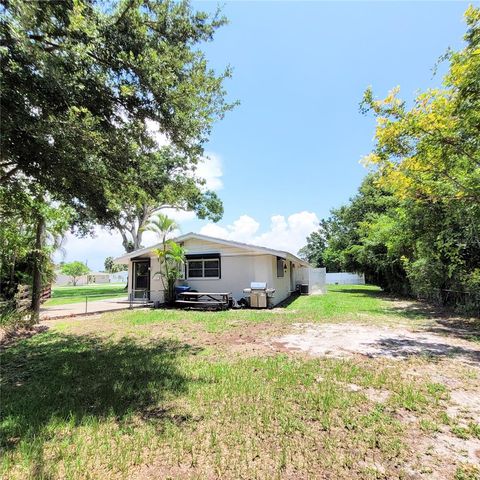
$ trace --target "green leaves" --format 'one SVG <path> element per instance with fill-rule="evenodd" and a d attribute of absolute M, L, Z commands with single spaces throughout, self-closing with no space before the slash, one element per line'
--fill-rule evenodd
<path fill-rule="evenodd" d="M 161 240 L 165 245 L 168 245 L 167 240 L 167 236 L 171 234 L 179 228 L 175 221 L 164 214 L 159 213 L 151 218 L 145 230 L 151 231 L 157 234 Z"/>
<path fill-rule="evenodd" d="M 160 213 L 153 217 L 150 221 L 147 229 L 156 233 L 161 240 L 161 246 L 152 251 L 157 256 L 160 266 L 160 271 L 154 274 L 161 277 L 165 292 L 165 296 L 167 303 L 173 303 L 175 299 L 175 284 L 177 280 L 182 277 L 182 266 L 185 262 L 185 252 L 184 248 L 173 240 L 166 238 L 179 228 L 174 220 L 170 219 L 165 215 Z"/>
<path fill-rule="evenodd" d="M 90 269 L 82 262 L 78 261 L 74 261 L 69 263 L 65 263 L 61 268 L 61 272 L 64 274 L 72 277 L 74 285 L 76 284 L 76 278 L 89 273 Z"/>
<path fill-rule="evenodd" d="M 363 112 L 371 111 L 376 118 L 375 149 L 364 159 L 366 163 L 378 168 L 381 173 L 383 185 L 400 198 L 429 202 L 480 203 L 480 138 L 478 131 L 480 124 L 480 62 L 478 33 L 480 29 L 479 10 L 472 7 L 465 12 L 469 29 L 466 36 L 467 46 L 459 52 L 449 52 L 446 56 L 450 63 L 450 69 L 444 79 L 444 88 L 432 89 L 418 95 L 411 109 L 407 109 L 405 102 L 399 99 L 399 88 L 393 89 L 385 99 L 379 100 L 374 98 L 371 88 L 366 91 L 361 106 Z"/>
<path fill-rule="evenodd" d="M 468 29 L 465 48 L 458 52 L 449 52 L 445 57 L 451 63 L 442 89 L 432 89 L 418 95 L 410 109 L 399 97 L 399 88 L 394 88 L 385 99 L 376 99 L 371 88 L 366 90 L 360 107 L 362 112 L 372 112 L 376 120 L 375 143 L 373 151 L 364 158 L 364 162 L 375 170 L 363 182 L 358 193 L 346 206 L 333 210 L 330 218 L 321 222 L 318 235 L 326 240 L 320 251 L 323 263 L 332 269 L 364 272 L 369 282 L 375 283 L 392 292 L 413 294 L 433 300 L 455 304 L 463 302 L 461 307 L 479 313 L 478 274 L 480 267 L 480 10 L 470 6 L 466 13 Z M 446 295 L 453 290 L 457 295 Z"/>
<path fill-rule="evenodd" d="M 201 42 L 211 40 L 217 28 L 226 22 L 222 17 L 193 11 L 187 2 L 136 0 L 121 1 L 107 6 L 85 0 L 66 2 L 27 2 L 12 0 L 5 4 L 0 28 L 3 40 L 1 108 L 4 113 L 1 139 L 0 184 L 13 183 L 22 177 L 42 185 L 53 198 L 74 206 L 79 215 L 76 222 L 95 221 L 108 224 L 119 212 L 111 205 L 120 203 L 119 195 L 128 180 L 146 164 L 163 164 L 148 145 L 147 119 L 158 123 L 160 131 L 168 137 L 174 149 L 188 159 L 184 166 L 191 170 L 196 158 L 201 155 L 212 124 L 233 106 L 226 103 L 223 82 L 230 74 L 229 68 L 218 74 L 210 69 L 203 53 L 197 46 Z M 151 190 L 138 177 L 132 177 L 138 192 L 151 195 Z"/>

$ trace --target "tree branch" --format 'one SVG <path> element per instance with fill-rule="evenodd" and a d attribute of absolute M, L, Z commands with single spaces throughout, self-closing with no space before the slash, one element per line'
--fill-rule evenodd
<path fill-rule="evenodd" d="M 0 175 L 0 184 L 5 182 L 11 178 L 14 174 L 20 170 L 19 166 L 17 166 L 15 167 L 4 174 L 2 175 Z"/>
<path fill-rule="evenodd" d="M 130 0 L 130 1 L 126 7 L 120 15 L 112 25 L 113 26 L 115 26 L 119 24 L 123 19 L 130 9 L 134 6 L 135 2 L 134 0 Z"/>

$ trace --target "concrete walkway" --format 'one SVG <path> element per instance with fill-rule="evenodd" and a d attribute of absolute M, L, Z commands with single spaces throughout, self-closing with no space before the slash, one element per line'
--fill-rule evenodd
<path fill-rule="evenodd" d="M 127 309 L 130 308 L 127 297 L 119 298 L 90 301 L 89 300 L 86 306 L 85 302 L 42 307 L 40 311 L 40 318 L 44 319 L 66 317 L 95 313 Z M 134 308 L 146 306 L 142 303 L 133 304 Z"/>

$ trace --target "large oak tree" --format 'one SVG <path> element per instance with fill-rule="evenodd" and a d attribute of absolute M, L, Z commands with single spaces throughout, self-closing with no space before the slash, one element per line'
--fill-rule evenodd
<path fill-rule="evenodd" d="M 188 3 L 152 0 L 126 0 L 115 2 L 98 2 L 94 0 L 68 0 L 44 2 L 27 2 L 20 0 L 1 0 L 1 127 L 0 186 L 4 191 L 21 186 L 24 192 L 35 194 L 37 202 L 46 198 L 73 207 L 75 223 L 84 228 L 93 222 L 112 226 L 121 216 L 145 207 L 154 208 L 175 198 L 174 206 L 191 208 L 201 215 L 219 219 L 221 204 L 214 194 L 204 191 L 201 181 L 184 173 L 194 171 L 213 122 L 221 117 L 231 107 L 225 101 L 223 80 L 231 74 L 228 69 L 218 74 L 209 67 L 201 46 L 212 39 L 216 29 L 225 23 L 224 17 L 194 11 Z M 150 137 L 146 121 L 154 122 L 169 141 L 171 152 L 158 152 Z M 43 229 L 44 219 L 38 214 L 38 231 Z M 167 166 L 174 156 L 176 164 L 175 170 Z"/>

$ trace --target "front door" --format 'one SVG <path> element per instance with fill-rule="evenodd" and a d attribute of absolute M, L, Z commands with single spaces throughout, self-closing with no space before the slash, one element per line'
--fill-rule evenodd
<path fill-rule="evenodd" d="M 149 299 L 150 295 L 150 259 L 146 260 L 138 261 L 133 262 L 133 299 Z"/>

